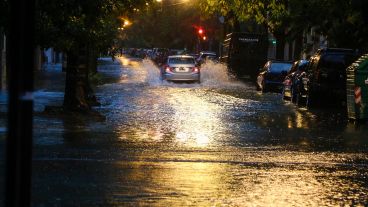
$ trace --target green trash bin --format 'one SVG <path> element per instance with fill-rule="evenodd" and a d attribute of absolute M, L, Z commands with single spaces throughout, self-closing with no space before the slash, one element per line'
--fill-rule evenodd
<path fill-rule="evenodd" d="M 349 119 L 358 120 L 368 120 L 368 54 L 362 56 L 355 62 L 347 68 L 347 83 L 346 81 L 347 87 L 347 107 L 348 115 Z"/>

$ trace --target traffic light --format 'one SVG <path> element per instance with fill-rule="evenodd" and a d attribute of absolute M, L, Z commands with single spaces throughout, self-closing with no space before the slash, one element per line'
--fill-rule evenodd
<path fill-rule="evenodd" d="M 203 35 L 204 34 L 204 30 L 201 28 L 198 29 L 198 34 L 201 35 Z"/>
<path fill-rule="evenodd" d="M 270 40 L 269 38 L 269 42 L 273 45 L 276 45 L 277 43 L 276 39 L 272 38 Z"/>

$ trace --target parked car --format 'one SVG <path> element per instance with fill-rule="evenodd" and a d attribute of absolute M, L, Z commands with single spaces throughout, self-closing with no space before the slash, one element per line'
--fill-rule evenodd
<path fill-rule="evenodd" d="M 287 99 L 293 102 L 296 102 L 296 96 L 298 89 L 298 85 L 300 80 L 299 78 L 300 76 L 305 70 L 308 65 L 309 61 L 305 60 L 298 60 L 297 62 L 296 60 L 285 78 L 283 82 L 283 99 Z"/>
<path fill-rule="evenodd" d="M 194 57 L 186 55 L 177 55 L 173 56 L 169 56 L 167 59 L 166 64 L 162 67 L 161 72 L 161 76 L 163 80 L 172 81 L 189 81 L 200 82 L 200 70 L 196 65 L 196 63 Z"/>
<path fill-rule="evenodd" d="M 273 91 L 280 92 L 282 92 L 281 91 L 283 87 L 283 82 L 285 78 L 285 77 L 290 70 L 293 64 L 292 62 L 288 61 L 269 60 L 266 64 L 265 64 L 263 68 L 260 69 L 260 72 L 257 78 L 257 88 L 263 92 Z"/>
<path fill-rule="evenodd" d="M 354 61 L 358 58 L 358 54 L 354 50 L 337 48 L 327 48 L 318 50 L 312 57 L 305 73 L 300 78 L 301 80 L 298 88 L 300 89 L 297 95 L 297 99 L 300 101 L 305 101 L 305 104 L 309 107 L 319 105 L 323 103 L 326 103 L 330 105 L 341 106 L 346 105 L 346 68 Z"/>

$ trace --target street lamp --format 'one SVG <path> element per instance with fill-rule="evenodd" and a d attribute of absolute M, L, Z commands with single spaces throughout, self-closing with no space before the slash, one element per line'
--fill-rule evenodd
<path fill-rule="evenodd" d="M 127 27 L 125 26 L 130 26 L 131 24 L 131 22 L 130 21 L 125 19 L 124 22 L 124 26 Z"/>
<path fill-rule="evenodd" d="M 132 22 L 130 20 L 123 16 L 120 16 L 119 19 L 121 20 L 122 26 L 121 27 L 123 28 L 128 27 L 132 25 Z"/>

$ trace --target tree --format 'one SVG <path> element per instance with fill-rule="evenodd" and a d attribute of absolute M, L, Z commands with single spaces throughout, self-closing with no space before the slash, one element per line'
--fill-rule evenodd
<path fill-rule="evenodd" d="M 125 14 L 137 6 L 141 5 L 146 2 L 142 0 L 135 1 L 131 0 L 67 0 L 50 1 L 46 0 L 39 0 L 37 7 L 37 32 L 38 42 L 43 48 L 52 47 L 67 54 L 67 59 L 68 63 L 66 73 L 66 78 L 64 102 L 63 107 L 68 110 L 85 111 L 90 111 L 92 103 L 90 97 L 94 97 L 88 81 L 88 75 L 91 70 L 91 59 L 96 60 L 98 51 L 104 51 L 112 46 L 114 41 L 118 34 L 118 29 L 121 24 L 120 16 Z"/>
<path fill-rule="evenodd" d="M 3 62 L 3 52 L 2 52 L 5 45 L 4 44 L 3 38 L 5 34 L 7 29 L 8 14 L 9 4 L 8 6 L 8 1 L 4 0 L 0 0 L 0 41 L 0 90 L 2 89 L 3 83 L 3 79 L 6 79 L 2 77 L 4 75 L 3 71 L 7 67 L 2 67 L 7 63 Z"/>
<path fill-rule="evenodd" d="M 254 20 L 259 24 L 264 26 L 269 31 L 273 34 L 277 41 L 276 55 L 278 59 L 283 59 L 284 55 L 284 47 L 288 33 L 288 30 L 290 14 L 288 8 L 289 0 L 253 0 L 243 1 L 245 0 L 219 1 L 208 0 L 201 3 L 201 7 L 204 12 L 210 13 L 214 13 L 218 12 L 226 17 L 230 17 L 241 21 L 245 21 Z M 233 23 L 237 21 L 232 20 Z"/>
<path fill-rule="evenodd" d="M 363 50 L 367 50 L 368 48 L 367 38 L 368 34 L 367 21 L 365 21 L 365 17 L 367 10 L 368 5 L 367 1 L 361 0 L 339 0 L 329 1 L 325 0 L 324 3 L 326 9 L 324 11 L 325 16 L 321 19 L 320 24 L 316 24 L 322 33 L 327 36 L 329 41 L 329 45 L 333 47 L 337 47 L 354 48 Z"/>
<path fill-rule="evenodd" d="M 193 48 L 196 43 L 196 27 L 200 21 L 200 12 L 198 8 L 194 7 L 194 2 L 192 1 L 177 5 L 175 3 L 168 1 L 164 1 L 162 5 L 160 3 L 154 2 L 139 10 L 132 15 L 133 21 L 132 25 L 125 33 L 126 38 L 124 43 L 129 47 L 144 47 L 148 48 L 155 47 L 178 48 Z"/>
<path fill-rule="evenodd" d="M 367 49 L 367 30 L 366 26 L 367 20 L 367 1 L 363 0 L 244 0 L 221 0 L 217 1 L 213 0 L 205 0 L 200 3 L 203 12 L 210 14 L 219 13 L 225 16 L 234 15 L 238 19 L 242 21 L 253 19 L 258 23 L 264 25 L 275 37 L 277 41 L 277 58 L 283 58 L 284 54 L 284 45 L 286 41 L 299 40 L 300 45 L 303 31 L 312 27 L 316 28 L 320 33 L 327 36 L 331 46 Z"/>
<path fill-rule="evenodd" d="M 0 19 L 0 28 L 4 28 L 6 26 L 8 14 L 8 1 L 4 0 L 0 0 L 0 14 L 1 12 Z"/>

